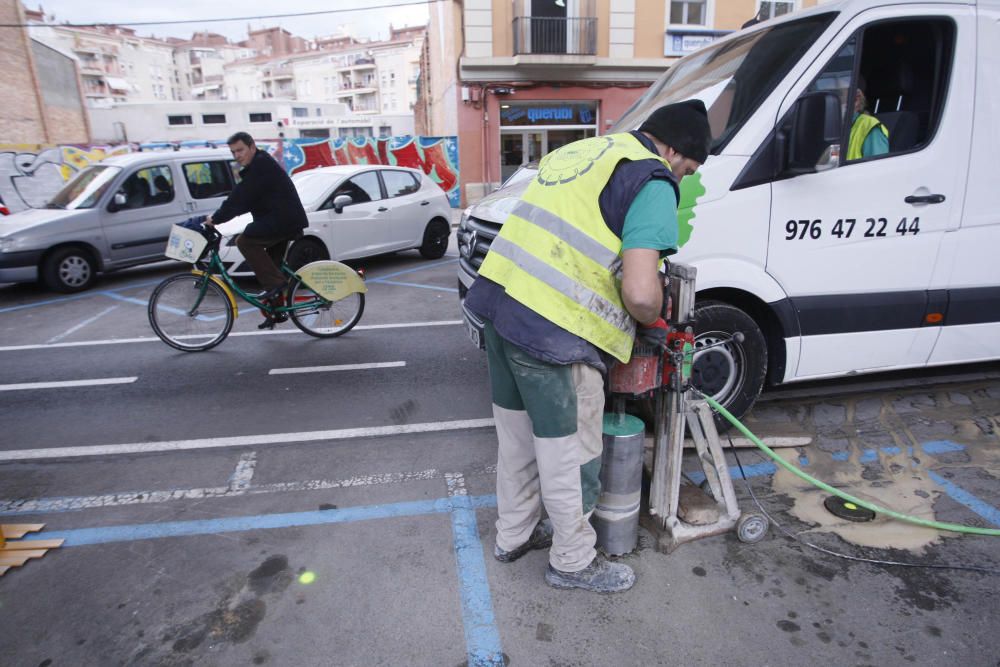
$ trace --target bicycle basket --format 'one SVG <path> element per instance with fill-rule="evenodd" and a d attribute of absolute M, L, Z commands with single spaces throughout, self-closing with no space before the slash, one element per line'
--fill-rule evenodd
<path fill-rule="evenodd" d="M 183 224 L 176 224 L 171 227 L 171 231 L 166 248 L 165 255 L 170 258 L 195 264 L 202 256 L 208 244 L 208 240 L 200 231 L 196 231 Z"/>

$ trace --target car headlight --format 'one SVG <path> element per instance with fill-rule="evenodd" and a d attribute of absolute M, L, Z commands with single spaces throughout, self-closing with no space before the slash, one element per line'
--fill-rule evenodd
<path fill-rule="evenodd" d="M 471 206 L 464 209 L 460 217 L 459 227 L 462 228 L 466 227 L 466 222 L 470 215 L 471 211 L 473 207 Z"/>
<path fill-rule="evenodd" d="M 0 237 L 0 252 L 10 252 L 14 250 L 17 244 L 17 239 L 13 237 Z"/>

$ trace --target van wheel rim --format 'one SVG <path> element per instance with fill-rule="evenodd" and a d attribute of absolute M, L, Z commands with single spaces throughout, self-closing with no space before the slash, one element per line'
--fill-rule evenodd
<path fill-rule="evenodd" d="M 90 279 L 91 270 L 88 262 L 82 258 L 77 256 L 71 256 L 63 260 L 59 267 L 59 273 L 60 279 L 64 284 L 76 287 L 84 284 Z"/>
<path fill-rule="evenodd" d="M 742 366 L 731 345 L 722 345 L 699 353 L 698 348 L 711 345 L 721 340 L 712 336 L 705 336 L 697 339 L 695 343 L 695 352 L 693 356 L 692 379 L 699 390 L 723 404 L 737 386 Z"/>

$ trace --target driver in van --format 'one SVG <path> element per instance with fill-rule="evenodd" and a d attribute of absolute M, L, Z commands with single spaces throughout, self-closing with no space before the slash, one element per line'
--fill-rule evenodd
<path fill-rule="evenodd" d="M 227 142 L 234 158 L 240 166 L 240 181 L 215 213 L 208 217 L 204 224 L 211 226 L 225 222 L 239 215 L 250 212 L 253 220 L 236 239 L 237 246 L 253 270 L 258 281 L 265 291 L 260 297 L 277 304 L 281 303 L 286 280 L 279 267 L 289 243 L 308 225 L 306 214 L 294 185 L 285 170 L 268 153 L 257 148 L 252 137 L 247 132 L 237 132 L 230 137 Z M 284 314 L 273 318 L 265 314 L 265 320 L 258 328 L 272 328 L 275 323 L 288 319 Z"/>
<path fill-rule="evenodd" d="M 874 115 L 867 111 L 867 98 L 864 91 L 866 87 L 864 78 L 859 75 L 854 101 L 854 113 L 848 145 L 846 160 L 855 160 L 889 153 L 888 129 Z"/>
<path fill-rule="evenodd" d="M 707 158 L 711 137 L 706 108 L 699 99 L 659 107 L 636 131 L 590 138 L 565 145 L 541 159 L 538 172 L 504 222 L 466 298 L 465 306 L 485 320 L 485 337 L 498 442 L 496 559 L 508 564 L 534 549 L 550 548 L 545 581 L 555 588 L 611 593 L 631 589 L 636 577 L 628 564 L 607 562 L 595 549 L 596 533 L 588 520 L 597 502 L 602 449 L 603 377 L 612 358 L 628 360 L 637 334 L 645 343 L 666 344 L 667 327 L 660 315 L 663 297 L 659 261 L 677 250 L 679 181 L 697 170 Z M 549 520 L 541 519 L 543 505 Z"/>

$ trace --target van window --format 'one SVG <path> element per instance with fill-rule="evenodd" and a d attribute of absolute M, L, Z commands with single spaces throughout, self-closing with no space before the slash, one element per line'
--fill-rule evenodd
<path fill-rule="evenodd" d="M 777 25 L 721 42 L 685 57 L 667 71 L 611 128 L 611 133 L 637 129 L 649 114 L 662 105 L 693 99 L 701 99 L 707 107 L 713 140 L 711 153 L 717 154 L 783 78 L 806 50 L 810 48 L 835 17 L 835 13 L 822 13 Z"/>
<path fill-rule="evenodd" d="M 120 209 L 135 209 L 167 203 L 173 200 L 174 196 L 173 180 L 169 166 L 165 165 L 159 165 L 141 169 L 130 175 L 122 185 L 117 192 L 125 195 L 126 201 Z"/>
<path fill-rule="evenodd" d="M 184 163 L 183 169 L 188 188 L 193 198 L 200 199 L 227 196 L 233 188 L 233 174 L 231 170 L 229 161 L 204 161 L 206 162 Z"/>
<path fill-rule="evenodd" d="M 48 203 L 45 208 L 64 209 L 84 209 L 93 208 L 108 189 L 122 168 L 103 165 L 95 165 L 87 167 L 66 184 Z"/>
<path fill-rule="evenodd" d="M 420 189 L 420 185 L 413 173 L 395 170 L 383 170 L 381 172 L 387 195 L 389 198 L 407 195 L 416 192 Z"/>
<path fill-rule="evenodd" d="M 930 142 L 940 119 L 950 76 L 955 35 L 954 22 L 943 18 L 923 18 L 880 22 L 863 28 L 851 37 L 810 85 L 808 91 L 833 91 L 838 94 L 844 116 L 842 163 L 918 150 Z"/>

